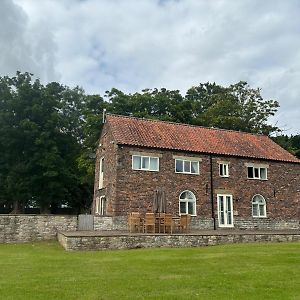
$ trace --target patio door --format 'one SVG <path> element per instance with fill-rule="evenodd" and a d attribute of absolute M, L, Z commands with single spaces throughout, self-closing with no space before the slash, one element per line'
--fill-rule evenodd
<path fill-rule="evenodd" d="M 227 194 L 229 195 L 224 194 L 220 195 L 218 193 L 217 197 L 218 213 L 219 227 L 233 227 L 233 206 L 232 195 Z"/>

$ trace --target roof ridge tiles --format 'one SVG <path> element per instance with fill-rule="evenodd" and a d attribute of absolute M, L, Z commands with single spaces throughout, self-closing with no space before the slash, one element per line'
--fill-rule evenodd
<path fill-rule="evenodd" d="M 207 153 L 240 157 L 248 157 L 248 158 L 289 162 L 300 163 L 300 160 L 274 142 L 271 138 L 265 135 L 225 129 L 207 127 L 159 120 L 120 115 L 108 113 L 106 119 L 112 131 L 113 138 L 118 144 L 131 145 L 146 147 L 202 153 Z"/>
<path fill-rule="evenodd" d="M 149 121 L 154 122 L 160 122 L 167 123 L 179 126 L 185 126 L 189 127 L 202 128 L 212 130 L 216 130 L 225 131 L 234 132 L 242 134 L 246 134 L 263 137 L 268 137 L 268 138 L 270 137 L 261 133 L 254 133 L 243 131 L 228 129 L 221 128 L 215 127 L 209 127 L 201 125 L 197 125 L 185 123 L 182 123 L 171 121 L 157 119 L 153 119 L 140 117 L 123 115 L 110 113 L 105 113 L 108 115 L 118 117 L 133 119 Z"/>

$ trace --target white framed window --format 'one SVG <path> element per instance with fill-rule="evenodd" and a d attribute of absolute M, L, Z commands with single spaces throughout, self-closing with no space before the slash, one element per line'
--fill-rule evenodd
<path fill-rule="evenodd" d="M 255 166 L 256 165 L 252 166 L 248 166 L 247 169 L 248 178 L 250 179 L 254 179 L 267 180 L 267 168 L 265 167 Z"/>
<path fill-rule="evenodd" d="M 181 193 L 179 197 L 179 214 L 189 214 L 195 216 L 196 216 L 196 198 L 194 194 L 190 191 L 186 190 Z"/>
<path fill-rule="evenodd" d="M 252 215 L 253 217 L 264 218 L 266 217 L 266 202 L 263 196 L 259 194 L 256 194 L 252 199 Z"/>
<path fill-rule="evenodd" d="M 155 171 L 159 171 L 159 157 L 146 156 L 136 155 L 132 155 L 132 169 L 136 170 Z"/>
<path fill-rule="evenodd" d="M 219 163 L 219 175 L 222 177 L 229 177 L 229 164 L 227 163 Z"/>
<path fill-rule="evenodd" d="M 199 174 L 199 161 L 186 160 L 182 159 L 175 159 L 175 171 L 176 173 L 193 174 Z"/>
<path fill-rule="evenodd" d="M 99 189 L 102 189 L 103 187 L 104 170 L 104 157 L 102 157 L 101 159 L 100 157 L 99 166 Z"/>
<path fill-rule="evenodd" d="M 96 198 L 96 202 L 95 213 L 99 215 L 105 215 L 106 213 L 106 200 L 105 196 L 101 196 L 100 198 Z"/>

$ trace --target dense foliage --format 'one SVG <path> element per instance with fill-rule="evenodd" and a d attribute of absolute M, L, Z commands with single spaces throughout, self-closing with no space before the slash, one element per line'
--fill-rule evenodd
<path fill-rule="evenodd" d="M 84 162 L 94 147 L 89 146 L 95 142 L 89 142 L 93 134 L 89 134 L 96 118 L 100 120 L 99 114 L 104 108 L 100 106 L 104 99 L 98 96 L 88 96 L 79 88 L 71 89 L 54 82 L 44 86 L 37 80 L 33 81 L 31 75 L 27 73 L 18 73 L 14 78 L 4 77 L 0 78 L 0 187 L 0 200 L 8 205 L 13 203 L 15 212 L 21 211 L 27 206 L 40 207 L 42 212 L 54 212 L 62 205 L 70 206 L 78 210 L 88 208 L 90 202 L 93 180 L 92 172 L 89 165 Z"/>
<path fill-rule="evenodd" d="M 18 72 L 15 77 L 0 77 L 0 203 L 13 208 L 14 212 L 24 211 L 24 207 L 39 207 L 42 212 L 55 212 L 63 205 L 73 208 L 75 212 L 88 210 L 92 199 L 94 163 L 93 158 L 101 129 L 102 113 L 104 108 L 111 113 L 179 122 L 266 134 L 278 133 L 280 129 L 267 123 L 268 118 L 275 114 L 279 105 L 277 101 L 262 99 L 259 89 L 251 89 L 246 82 L 239 82 L 228 87 L 223 87 L 214 83 L 206 83 L 190 88 L 184 97 L 178 90 L 156 89 L 146 89 L 139 93 L 127 94 L 114 88 L 106 92 L 103 99 L 100 95 L 88 95 L 80 88 L 70 88 L 55 82 L 44 85 L 38 80 L 34 80 L 31 74 Z M 293 137 L 281 136 L 275 140 L 299 156 L 300 140 L 299 135 Z"/>
<path fill-rule="evenodd" d="M 275 137 L 273 137 L 273 140 L 287 150 L 299 158 L 300 158 L 300 136 L 299 134 L 297 135 L 288 136 L 286 135 L 279 135 Z"/>

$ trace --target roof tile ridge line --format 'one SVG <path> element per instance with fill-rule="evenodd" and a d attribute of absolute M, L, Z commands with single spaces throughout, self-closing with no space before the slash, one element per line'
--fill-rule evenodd
<path fill-rule="evenodd" d="M 266 137 L 271 139 L 270 137 L 264 134 L 247 132 L 243 131 L 234 130 L 230 129 L 226 129 L 214 127 L 210 127 L 199 125 L 189 124 L 185 123 L 181 123 L 156 119 L 144 118 L 132 116 L 123 115 L 110 113 L 107 113 L 108 115 L 118 117 L 122 117 L 132 119 L 142 120 L 146 121 L 155 122 L 160 122 L 167 123 L 179 126 L 185 126 L 189 127 L 202 128 L 212 130 L 216 130 L 230 132 L 234 132 L 242 134 L 252 135 L 262 137 Z"/>

